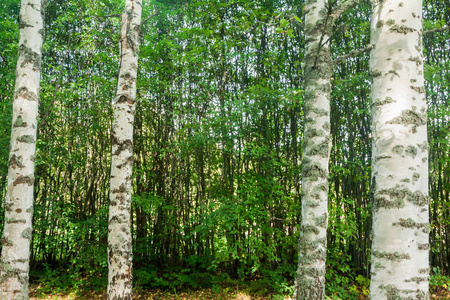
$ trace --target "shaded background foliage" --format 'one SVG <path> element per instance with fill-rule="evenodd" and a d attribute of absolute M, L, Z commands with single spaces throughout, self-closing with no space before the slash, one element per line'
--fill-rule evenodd
<path fill-rule="evenodd" d="M 133 199 L 132 213 L 135 283 L 145 287 L 211 286 L 227 278 L 249 279 L 262 278 L 261 290 L 288 291 L 295 270 L 300 206 L 302 139 L 302 66 L 304 41 L 302 26 L 293 16 L 303 19 L 303 1 L 282 0 L 220 1 L 168 1 L 144 2 L 144 19 L 158 13 L 143 24 L 135 127 Z M 120 0 L 82 1 L 53 0 L 47 5 L 36 175 L 34 229 L 31 264 L 34 278 L 43 282 L 66 284 L 104 287 L 106 283 L 107 216 L 112 108 L 118 68 L 118 41 L 120 20 L 109 15 L 120 14 L 123 6 Z M 369 275 L 371 218 L 370 203 L 370 78 L 368 72 L 368 53 L 340 63 L 334 66 L 331 125 L 333 146 L 330 164 L 330 218 L 328 244 L 328 293 L 342 293 L 345 285 L 360 283 Z M 429 111 L 431 223 L 431 263 L 445 274 L 450 271 L 449 165 L 448 116 L 450 53 L 449 31 L 425 36 L 425 72 Z M 0 196 L 4 205 L 11 112 L 18 33 L 17 19 L 20 1 L 8 0 L 0 3 L 0 14 L 4 21 L 0 25 Z M 343 15 L 330 40 L 335 58 L 369 43 L 370 10 L 369 1 L 364 1 L 358 8 Z M 424 6 L 425 30 L 450 24 L 450 10 L 445 0 L 426 0 Z"/>

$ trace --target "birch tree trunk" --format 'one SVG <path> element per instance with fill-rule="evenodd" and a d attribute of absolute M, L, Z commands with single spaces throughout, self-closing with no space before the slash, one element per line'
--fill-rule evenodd
<path fill-rule="evenodd" d="M 328 42 L 329 37 L 327 28 L 328 14 L 326 7 L 327 0 L 320 0 L 316 1 L 306 1 L 305 10 L 305 38 L 306 42 L 304 76 L 305 80 L 304 109 L 305 118 L 302 166 L 302 214 L 299 244 L 299 257 L 298 268 L 295 283 L 294 298 L 298 300 L 311 299 L 325 299 L 325 272 L 327 247 L 326 242 L 326 235 L 328 220 L 328 212 L 327 208 L 328 190 L 329 161 L 331 145 L 330 130 L 330 100 L 331 86 L 330 82 L 332 62 Z"/>
<path fill-rule="evenodd" d="M 0 267 L 0 299 L 28 299 L 28 295 L 30 244 L 32 232 L 33 199 L 34 175 L 38 111 L 40 86 L 41 58 L 44 29 L 44 0 L 22 0 L 19 18 L 20 37 L 18 47 L 18 55 L 13 106 L 13 120 L 8 167 L 8 184 L 5 205 L 5 220 L 2 241 L 2 249 Z"/>
<path fill-rule="evenodd" d="M 427 138 L 427 106 L 424 88 L 422 42 L 422 0 L 388 0 L 386 1 L 373 1 L 373 13 L 371 29 L 373 49 L 371 53 L 370 65 L 372 78 L 372 117 L 373 145 L 372 178 L 373 200 L 373 236 L 371 278 L 371 299 L 428 299 L 429 265 L 428 255 L 429 249 L 428 145 Z"/>
<path fill-rule="evenodd" d="M 130 221 L 131 209 L 131 194 L 133 151 L 133 131 L 136 95 L 136 86 L 140 40 L 140 28 L 142 8 L 142 0 L 126 0 L 125 8 L 122 17 L 122 21 L 120 41 L 120 62 L 118 83 L 115 100 L 114 119 L 112 126 L 111 140 L 112 146 L 109 220 L 108 233 L 108 300 L 132 300 L 132 242 Z"/>

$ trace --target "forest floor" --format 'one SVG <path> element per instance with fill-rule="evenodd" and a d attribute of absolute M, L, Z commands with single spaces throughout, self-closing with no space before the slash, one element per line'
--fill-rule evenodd
<path fill-rule="evenodd" d="M 205 289 L 194 291 L 187 291 L 178 293 L 159 290 L 135 290 L 134 292 L 133 299 L 140 300 L 197 300 L 195 299 L 204 300 L 274 300 L 292 300 L 292 298 L 288 296 L 274 295 L 252 295 L 240 287 L 234 287 L 225 289 L 219 292 L 214 292 L 210 289 Z M 40 293 L 38 286 L 33 286 L 30 290 L 30 300 L 107 300 L 106 292 L 102 291 L 80 291 L 69 293 L 54 294 Z M 450 299 L 450 293 L 448 289 L 446 290 L 439 290 L 431 295 L 431 299 Z M 337 297 L 326 298 L 329 300 L 347 300 Z M 364 300 L 369 299 L 366 295 L 361 295 L 360 300 Z"/>
<path fill-rule="evenodd" d="M 260 296 L 250 295 L 244 291 L 234 290 L 225 290 L 219 293 L 215 293 L 210 289 L 204 289 L 204 290 L 180 292 L 181 293 L 176 293 L 158 290 L 140 291 L 135 291 L 132 299 L 141 300 L 192 300 L 196 299 L 213 300 L 264 300 L 274 299 L 285 300 L 291 300 L 290 296 L 274 298 L 271 296 Z M 96 291 L 80 292 L 66 293 L 68 294 L 53 295 L 37 293 L 32 289 L 30 292 L 30 300 L 89 300 L 103 300 L 107 299 L 105 292 Z"/>

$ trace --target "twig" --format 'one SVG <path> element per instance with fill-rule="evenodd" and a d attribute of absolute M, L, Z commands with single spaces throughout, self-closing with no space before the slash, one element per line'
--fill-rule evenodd
<path fill-rule="evenodd" d="M 449 30 L 450 30 L 450 26 L 444 26 L 446 27 L 432 29 L 424 31 L 425 32 L 422 34 L 428 35 L 426 34 L 431 34 L 437 32 L 443 32 Z"/>
<path fill-rule="evenodd" d="M 313 69 L 315 69 L 317 65 L 317 64 L 322 48 L 325 44 L 324 42 L 323 44 L 323 39 L 326 34 L 329 34 L 328 28 L 328 22 L 331 16 L 331 15 L 329 12 L 326 17 L 324 26 L 323 31 L 318 44 L 318 47 L 316 59 L 315 58 Z M 329 7 L 329 11 L 331 11 L 331 7 Z M 327 43 L 328 41 L 330 39 L 327 39 Z"/>
<path fill-rule="evenodd" d="M 322 46 L 326 44 L 329 40 L 330 39 L 329 37 L 325 43 L 323 43 L 323 39 L 325 35 L 326 34 L 331 35 L 332 28 L 333 28 L 335 23 L 340 16 L 345 12 L 353 8 L 363 1 L 364 0 L 347 0 L 339 4 L 333 9 L 330 4 L 329 8 L 329 12 L 325 21 L 324 30 L 323 28 L 323 33 L 320 39 L 318 49 L 318 53 L 320 53 Z M 314 63 L 314 67 L 315 69 L 319 56 L 318 54 Z"/>
<path fill-rule="evenodd" d="M 361 3 L 364 0 L 347 0 L 343 2 L 342 2 L 334 8 L 332 14 L 331 12 L 332 23 L 334 26 L 334 22 L 344 13 L 349 10 L 353 8 L 357 5 Z"/>
<path fill-rule="evenodd" d="M 120 14 L 112 14 L 104 16 L 106 18 L 110 18 L 119 17 L 123 16 Z"/>
<path fill-rule="evenodd" d="M 369 51 L 374 48 L 374 45 L 372 44 L 369 45 L 363 48 L 350 51 L 350 52 L 337 58 L 333 61 L 333 64 L 336 65 L 350 57 L 353 57 Z"/>
<path fill-rule="evenodd" d="M 159 11 L 156 12 L 152 15 L 148 17 L 141 22 L 141 26 L 151 19 L 152 18 L 159 14 Z"/>

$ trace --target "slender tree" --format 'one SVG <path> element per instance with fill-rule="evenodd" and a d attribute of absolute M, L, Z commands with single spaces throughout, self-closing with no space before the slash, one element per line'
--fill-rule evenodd
<path fill-rule="evenodd" d="M 19 18 L 20 37 L 18 47 L 18 55 L 13 106 L 13 120 L 8 168 L 8 185 L 5 206 L 5 217 L 0 268 L 0 299 L 28 299 L 30 243 L 32 232 L 33 198 L 34 176 L 38 111 L 40 86 L 41 66 L 41 57 L 44 29 L 44 0 L 22 0 Z"/>
<path fill-rule="evenodd" d="M 371 275 L 371 299 L 428 299 L 429 264 L 428 255 L 429 250 L 428 173 L 427 110 L 424 85 L 422 43 L 422 0 L 403 1 L 397 0 L 387 1 L 373 1 L 373 11 L 371 29 L 373 49 L 371 53 L 370 65 L 372 78 L 372 132 L 373 136 L 372 155 L 373 223 L 373 241 Z"/>
<path fill-rule="evenodd" d="M 138 58 L 140 42 L 140 30 L 142 7 L 142 0 L 126 0 L 125 7 L 122 16 L 122 22 L 120 40 L 120 64 L 117 90 L 115 99 L 114 118 L 111 135 L 112 152 L 111 165 L 110 198 L 108 237 L 108 299 L 132 299 L 132 258 L 131 215 L 131 195 L 133 152 L 133 128 L 135 111 Z"/>
<path fill-rule="evenodd" d="M 327 209 L 329 160 L 331 144 L 330 131 L 330 100 L 331 86 L 330 82 L 331 74 L 331 56 L 328 41 L 329 37 L 326 23 L 328 15 L 327 0 L 307 1 L 305 7 L 305 38 L 306 42 L 305 57 L 304 83 L 305 89 L 304 99 L 305 107 L 304 135 L 302 167 L 302 201 L 301 230 L 299 242 L 299 258 L 295 289 L 295 299 L 325 299 L 325 292 L 326 236 L 328 218 L 328 213 Z"/>
<path fill-rule="evenodd" d="M 328 207 L 328 189 L 329 163 L 331 146 L 330 125 L 330 111 L 332 62 L 329 41 L 334 24 L 341 14 L 358 4 L 361 0 L 348 0 L 333 8 L 328 0 L 321 0 L 317 1 L 305 1 L 305 36 L 304 99 L 305 106 L 304 111 L 305 116 L 302 167 L 302 205 L 301 224 L 299 242 L 299 257 L 297 274 L 295 280 L 294 298 L 299 300 L 308 299 L 325 299 L 325 284 L 327 241 Z"/>

